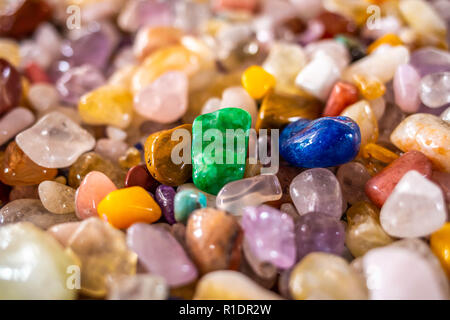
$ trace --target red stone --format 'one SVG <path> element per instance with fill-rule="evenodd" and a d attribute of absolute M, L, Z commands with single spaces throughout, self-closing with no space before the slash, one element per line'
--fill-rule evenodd
<path fill-rule="evenodd" d="M 324 12 L 318 16 L 317 19 L 319 21 L 323 24 L 325 29 L 324 33 L 323 38 L 332 38 L 336 35 L 341 34 L 354 34 L 357 28 L 355 23 L 347 18 L 341 15 L 335 13 L 329 12 Z"/>
<path fill-rule="evenodd" d="M 139 186 L 153 193 L 157 190 L 156 189 L 160 183 L 151 176 L 147 169 L 145 164 L 141 164 L 131 168 L 128 172 L 125 179 L 125 187 Z"/>
<path fill-rule="evenodd" d="M 424 154 L 418 151 L 413 150 L 404 154 L 389 165 L 376 175 L 367 181 L 365 188 L 366 194 L 369 198 L 376 206 L 381 207 L 389 196 L 397 184 L 406 173 L 411 170 L 416 170 L 427 178 L 431 178 L 432 172 L 432 163 Z"/>
<path fill-rule="evenodd" d="M 22 91 L 21 77 L 19 73 L 10 63 L 5 60 L 0 58 L 0 115 L 4 114 L 18 105 L 21 99 Z"/>
<path fill-rule="evenodd" d="M 329 97 L 325 108 L 323 112 L 323 116 L 336 116 L 340 115 L 343 110 L 348 106 L 358 101 L 359 95 L 357 87 L 352 84 L 344 82 L 337 82 L 334 86 Z"/>
<path fill-rule="evenodd" d="M 41 23 L 47 20 L 51 17 L 51 8 L 45 0 L 14 0 L 16 1 L 11 1 L 4 7 L 0 7 L 0 36 L 3 36 L 19 38 L 27 35 L 35 30 L 39 25 Z"/>
<path fill-rule="evenodd" d="M 256 10 L 258 4 L 258 0 L 216 0 L 213 2 L 213 6 L 217 11 L 232 10 L 245 11 L 249 11 L 251 12 L 255 10 Z"/>
<path fill-rule="evenodd" d="M 37 64 L 33 62 L 26 66 L 24 72 L 26 76 L 30 81 L 32 83 L 50 83 L 50 80 L 45 71 Z"/>

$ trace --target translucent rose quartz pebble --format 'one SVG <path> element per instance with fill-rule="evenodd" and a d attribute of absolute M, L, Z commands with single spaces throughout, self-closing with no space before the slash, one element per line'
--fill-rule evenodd
<path fill-rule="evenodd" d="M 450 172 L 450 124 L 431 114 L 424 114 L 420 113 L 409 116 L 405 119 L 395 128 L 390 137 L 393 144 L 403 151 L 418 150 L 427 156 L 440 171 Z"/>
<path fill-rule="evenodd" d="M 108 281 L 108 293 L 107 300 L 166 300 L 169 296 L 169 288 L 164 278 L 153 274 L 138 274 L 131 276 L 122 275 L 116 276 L 112 276 Z"/>
<path fill-rule="evenodd" d="M 30 110 L 22 107 L 17 107 L 12 110 L 3 116 L 0 120 L 0 145 L 2 145 L 13 137 L 18 133 L 25 129 L 35 122 L 35 118 L 33 114 Z"/>
<path fill-rule="evenodd" d="M 139 91 L 134 100 L 134 108 L 137 113 L 149 120 L 161 123 L 170 123 L 174 122 L 183 116 L 187 109 L 187 105 L 188 79 L 185 73 L 177 71 L 169 71 L 158 78 L 153 82 Z"/>
<path fill-rule="evenodd" d="M 368 78 L 372 77 L 376 78 L 382 82 L 385 83 L 392 79 L 399 65 L 407 63 L 409 58 L 409 52 L 407 48 L 403 46 L 398 46 L 392 47 L 388 45 L 383 45 L 369 55 L 350 65 L 343 73 L 343 79 L 350 82 L 354 82 L 354 76 L 357 75 L 363 76 Z"/>
<path fill-rule="evenodd" d="M 230 212 L 236 215 L 241 215 L 243 209 L 247 206 L 255 206 L 265 202 L 279 200 L 282 195 L 282 191 L 280 183 L 276 175 L 259 175 L 253 177 L 230 182 L 221 189 L 216 198 L 216 204 L 217 208 Z"/>
<path fill-rule="evenodd" d="M 230 300 L 277 300 L 282 298 L 271 291 L 265 289 L 240 272 L 228 270 L 217 271 L 211 272 L 201 278 L 197 285 L 194 297 L 197 300 L 215 300 L 219 299 Z"/>
<path fill-rule="evenodd" d="M 53 236 L 62 246 L 66 247 L 68 244 L 71 237 L 77 229 L 79 226 L 81 222 L 79 221 L 75 221 L 73 222 L 61 223 L 53 226 L 46 231 Z"/>
<path fill-rule="evenodd" d="M 404 112 L 413 113 L 419 109 L 420 105 L 420 76 L 416 70 L 409 64 L 403 64 L 397 67 L 394 77 L 394 86 L 395 102 Z"/>
<path fill-rule="evenodd" d="M 415 252 L 404 248 L 392 246 L 370 250 L 362 259 L 363 270 L 367 281 L 369 292 L 369 296 L 371 300 L 430 300 L 437 300 L 448 299 L 441 287 L 438 275 L 428 261 Z"/>
<path fill-rule="evenodd" d="M 255 257 L 262 261 L 269 262 L 281 269 L 288 269 L 295 263 L 296 253 L 296 249 L 294 233 L 294 220 L 287 214 L 283 213 L 272 207 L 265 205 L 257 207 L 245 207 L 241 223 L 244 233 L 245 239 Z"/>
<path fill-rule="evenodd" d="M 140 223 L 136 223 L 127 229 L 127 243 L 130 249 L 134 251 L 138 256 L 139 261 L 145 268 L 149 272 L 163 277 L 169 286 L 173 287 L 177 287 L 188 284 L 196 279 L 198 275 L 197 269 L 185 252 L 183 248 L 173 236 L 169 232 L 162 228 L 156 226 Z"/>
<path fill-rule="evenodd" d="M 422 78 L 420 85 L 420 98 L 423 103 L 427 106 L 431 108 L 438 108 L 450 103 L 450 72 L 442 72 L 430 74 Z"/>
<path fill-rule="evenodd" d="M 94 297 L 102 297 L 106 295 L 107 291 L 107 279 L 109 275 L 118 274 L 133 275 L 136 271 L 137 255 L 128 249 L 125 234 L 121 231 L 114 228 L 107 223 L 97 218 L 89 218 L 80 223 L 68 242 L 68 248 L 77 255 L 81 262 L 81 289 L 84 294 Z"/>
<path fill-rule="evenodd" d="M 321 168 L 313 168 L 300 173 L 291 183 L 290 190 L 291 197 L 300 215 L 306 214 L 310 212 L 320 212 L 332 216 L 339 220 L 343 212 L 343 204 L 341 188 L 338 181 L 332 172 L 327 169 Z"/>
<path fill-rule="evenodd" d="M 297 300 L 304 300 L 308 299 L 317 300 L 362 300 L 367 299 L 367 290 L 363 280 L 358 273 L 354 271 L 344 259 L 338 256 L 328 253 L 316 252 L 308 255 L 295 266 L 290 276 L 289 283 L 289 289 L 293 298 Z"/>
<path fill-rule="evenodd" d="M 383 228 L 389 235 L 396 237 L 404 238 L 421 237 L 426 236 L 439 229 L 445 222 L 447 218 L 446 207 L 442 190 L 435 184 L 416 171 L 412 170 L 403 176 L 386 201 L 383 206 L 380 213 L 380 221 Z"/>
<path fill-rule="evenodd" d="M 62 214 L 71 213 L 75 211 L 75 189 L 60 183 L 53 181 L 47 181 L 40 182 L 38 189 L 40 199 L 44 207 L 51 212 L 57 214 Z"/>
<path fill-rule="evenodd" d="M 35 125 L 16 136 L 16 142 L 26 155 L 33 161 L 41 166 L 48 168 L 63 168 L 72 165 L 82 153 L 86 152 L 94 148 L 95 144 L 95 139 L 86 131 L 66 116 L 58 112 L 51 112 L 39 120 Z"/>
<path fill-rule="evenodd" d="M 69 267 L 77 264 L 74 258 L 67 254 L 58 242 L 50 235 L 29 223 L 18 223 L 0 228 L 0 266 L 2 273 L 0 280 L 0 299 L 24 299 L 28 300 L 37 299 L 41 300 L 52 299 L 76 299 L 76 290 L 72 290 L 67 287 L 67 280 L 68 276 L 67 271 Z"/>

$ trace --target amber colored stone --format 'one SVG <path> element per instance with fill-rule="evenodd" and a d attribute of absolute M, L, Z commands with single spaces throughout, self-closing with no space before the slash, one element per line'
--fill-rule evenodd
<path fill-rule="evenodd" d="M 336 116 L 340 115 L 343 110 L 348 106 L 352 105 L 358 101 L 359 93 L 357 88 L 352 84 L 344 82 L 338 81 L 334 86 L 329 97 L 325 108 L 322 114 L 324 116 Z"/>
<path fill-rule="evenodd" d="M 239 228 L 236 218 L 223 211 L 211 208 L 203 208 L 193 212 L 188 219 L 186 231 L 186 243 L 191 256 L 202 274 L 217 270 L 225 269 L 229 268 L 234 244 Z"/>
<path fill-rule="evenodd" d="M 403 43 L 399 37 L 395 34 L 389 33 L 384 35 L 372 43 L 367 49 L 367 51 L 369 54 L 374 51 L 380 46 L 386 44 L 393 46 L 402 45 Z"/>
<path fill-rule="evenodd" d="M 365 190 L 366 194 L 373 203 L 379 207 L 382 206 L 397 184 L 400 180 L 408 171 L 413 170 L 417 171 L 429 179 L 432 174 L 432 164 L 428 158 L 422 153 L 418 151 L 413 150 L 404 154 L 372 178 L 366 183 Z"/>
<path fill-rule="evenodd" d="M 140 151 L 133 147 L 132 147 L 127 150 L 123 156 L 119 157 L 118 162 L 121 167 L 125 169 L 129 169 L 141 163 L 141 159 L 142 157 Z"/>
<path fill-rule="evenodd" d="M 0 180 L 7 185 L 16 186 L 25 186 L 38 184 L 43 181 L 55 178 L 58 172 L 57 169 L 51 169 L 42 167 L 33 162 L 19 147 L 15 141 L 12 141 L 8 146 L 2 159 L 0 165 Z"/>
<path fill-rule="evenodd" d="M 149 173 L 145 164 L 141 164 L 134 167 L 130 168 L 126 176 L 125 181 L 125 187 L 139 186 L 153 193 L 154 193 L 159 184 L 159 182 L 154 179 Z"/>
<path fill-rule="evenodd" d="M 15 37 L 22 37 L 34 31 L 41 22 L 48 20 L 51 16 L 51 8 L 46 1 L 40 0 L 17 0 L 13 1 L 7 1 L 6 5 L 0 4 L 0 36 Z"/>
<path fill-rule="evenodd" d="M 191 136 L 192 128 L 192 124 L 186 124 L 167 130 L 157 132 L 149 136 L 145 144 L 145 156 L 147 168 L 151 175 L 162 184 L 173 186 L 177 186 L 182 184 L 188 180 L 192 175 L 192 165 L 182 161 L 180 164 L 175 164 L 172 160 L 172 150 L 176 147 L 180 148 L 185 142 L 182 142 L 184 138 L 179 138 L 180 140 L 172 141 L 172 134 L 178 130 Z M 183 157 L 183 149 L 180 149 L 179 157 Z"/>
<path fill-rule="evenodd" d="M 143 29 L 138 32 L 134 46 L 134 54 L 139 60 L 143 60 L 145 58 L 150 54 L 158 49 L 172 45 L 179 44 L 184 33 L 179 29 L 174 27 L 166 26 L 157 26 Z"/>
<path fill-rule="evenodd" d="M 263 129 L 279 129 L 290 123 L 291 123 L 303 118 L 312 120 L 318 118 L 322 106 L 320 101 L 314 98 L 304 95 L 303 96 L 295 95 L 282 94 L 275 92 L 270 92 L 264 98 L 259 112 L 255 127 L 256 130 Z"/>
<path fill-rule="evenodd" d="M 390 150 L 379 145 L 374 143 L 368 143 L 367 145 L 363 147 L 362 152 L 363 157 L 368 158 L 373 158 L 382 162 L 388 164 L 395 160 L 399 158 L 399 155 L 391 151 Z"/>
<path fill-rule="evenodd" d="M 0 206 L 2 206 L 9 202 L 10 201 L 9 199 L 12 191 L 10 186 L 4 184 L 0 182 Z"/>
<path fill-rule="evenodd" d="M 317 20 L 323 24 L 324 28 L 324 33 L 323 38 L 331 38 L 338 34 L 353 34 L 356 30 L 356 26 L 354 22 L 343 16 L 335 13 L 329 12 L 324 12 L 317 17 Z"/>
<path fill-rule="evenodd" d="M 448 221 L 442 228 L 432 234 L 430 238 L 430 246 L 433 253 L 437 256 L 440 261 L 442 266 L 446 273 L 448 278 L 450 279 L 450 224 Z"/>
<path fill-rule="evenodd" d="M 345 242 L 347 247 L 355 258 L 363 255 L 368 251 L 374 248 L 388 245 L 394 241 L 383 229 L 379 220 L 379 209 L 371 203 L 364 201 L 355 203 L 347 212 L 346 215 L 347 219 L 346 238 Z"/>
<path fill-rule="evenodd" d="M 113 182 L 118 188 L 122 188 L 124 185 L 124 183 L 126 172 L 108 160 L 105 159 L 98 154 L 94 152 L 90 152 L 82 155 L 78 159 L 71 167 L 69 171 L 68 179 L 69 185 L 73 188 L 78 188 L 84 178 L 89 172 L 94 171 L 98 171 L 103 173 L 110 178 Z"/>
<path fill-rule="evenodd" d="M 361 93 L 363 97 L 369 100 L 373 100 L 378 98 L 384 95 L 386 88 L 384 84 L 379 80 L 373 77 L 367 77 L 360 75 L 356 74 L 353 78 L 354 82 L 358 88 Z"/>
<path fill-rule="evenodd" d="M 18 105 L 20 101 L 22 93 L 22 84 L 21 77 L 19 73 L 9 62 L 5 60 L 0 58 L 0 116 Z"/>
<path fill-rule="evenodd" d="M 9 201 L 19 200 L 20 199 L 39 199 L 38 186 L 39 185 L 33 185 L 29 186 L 14 186 L 9 194 Z"/>

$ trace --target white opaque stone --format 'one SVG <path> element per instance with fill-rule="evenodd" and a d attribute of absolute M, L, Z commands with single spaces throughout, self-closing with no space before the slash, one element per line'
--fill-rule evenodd
<path fill-rule="evenodd" d="M 282 195 L 282 191 L 280 183 L 276 175 L 259 175 L 253 177 L 230 182 L 223 187 L 218 194 L 216 200 L 216 206 L 218 208 L 236 215 L 241 215 L 245 206 L 256 206 L 265 202 L 279 200 Z"/>
<path fill-rule="evenodd" d="M 369 103 L 374 114 L 378 121 L 379 120 L 380 120 L 384 114 L 386 107 L 386 102 L 384 98 L 383 97 L 379 97 L 379 98 L 373 100 L 369 100 Z"/>
<path fill-rule="evenodd" d="M 25 108 L 21 107 L 17 107 L 12 110 L 2 117 L 0 121 L 0 145 L 2 145 L 8 141 L 15 136 L 15 135 L 29 126 L 35 121 L 35 117 L 31 111 Z"/>
<path fill-rule="evenodd" d="M 48 108 L 57 106 L 59 102 L 60 98 L 59 93 L 53 85 L 45 83 L 37 83 L 32 85 L 31 84 L 28 94 L 28 98 L 30 102 L 35 109 L 40 112 L 47 110 Z"/>
<path fill-rule="evenodd" d="M 214 98 L 209 98 L 205 103 L 202 108 L 201 114 L 204 114 L 213 112 L 219 110 L 221 107 L 221 99 L 220 99 L 216 97 L 212 97 Z"/>
<path fill-rule="evenodd" d="M 437 73 L 430 74 L 422 78 L 420 85 L 420 97 L 422 102 L 427 106 L 431 108 L 437 108 L 441 107 L 450 102 L 450 72 L 441 72 Z"/>
<path fill-rule="evenodd" d="M 363 272 L 366 278 L 370 299 L 375 300 L 436 300 L 447 299 L 439 283 L 439 277 L 427 260 L 422 257 L 418 254 L 408 249 L 392 246 L 387 247 L 371 249 L 362 259 Z"/>
<path fill-rule="evenodd" d="M 341 71 L 350 64 L 350 57 L 347 48 L 341 43 L 334 40 L 322 40 L 320 41 L 314 42 L 306 46 L 305 49 L 306 54 L 309 60 L 313 60 L 317 56 L 319 52 L 329 55 L 334 61 Z"/>
<path fill-rule="evenodd" d="M 396 186 L 382 207 L 380 214 L 380 222 L 384 230 L 390 235 L 395 237 L 404 238 L 421 237 L 426 236 L 439 229 L 445 222 L 447 218 L 446 207 L 442 190 L 435 184 L 424 177 L 416 171 L 412 170 L 405 174 Z"/>
<path fill-rule="evenodd" d="M 322 168 L 315 168 L 304 171 L 294 178 L 290 186 L 290 195 L 299 214 L 302 215 L 312 212 L 319 212 L 340 219 L 343 211 L 343 198 L 341 189 L 338 181 L 334 174 L 330 170 Z"/>
<path fill-rule="evenodd" d="M 326 100 L 334 84 L 340 77 L 340 70 L 334 59 L 322 51 L 319 51 L 311 62 L 308 63 L 296 77 L 295 84 L 302 89 L 310 93 L 322 101 Z"/>
<path fill-rule="evenodd" d="M 58 112 L 52 112 L 40 119 L 35 125 L 16 136 L 16 142 L 26 155 L 33 161 L 41 166 L 48 168 L 63 168 L 72 165 L 78 158 L 82 154 L 94 148 L 95 144 L 95 139 L 85 130 L 66 116 Z"/>
<path fill-rule="evenodd" d="M 123 130 L 119 128 L 111 126 L 108 126 L 106 129 L 106 133 L 108 138 L 114 140 L 122 141 L 126 139 L 127 135 L 127 133 Z"/>

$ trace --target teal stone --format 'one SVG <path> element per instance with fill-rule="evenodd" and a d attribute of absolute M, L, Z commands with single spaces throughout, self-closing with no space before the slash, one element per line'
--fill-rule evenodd
<path fill-rule="evenodd" d="M 174 202 L 174 207 L 175 221 L 185 223 L 192 212 L 197 209 L 204 208 L 207 206 L 207 200 L 206 196 L 202 193 L 195 190 L 187 190 L 183 190 L 179 192 L 175 195 Z"/>
<path fill-rule="evenodd" d="M 224 185 L 232 181 L 243 179 L 248 145 L 248 137 L 252 119 L 249 113 L 243 109 L 235 108 L 225 108 L 214 112 L 198 116 L 194 121 L 192 129 L 192 151 L 193 173 L 193 181 L 197 188 L 205 192 L 216 195 Z"/>

